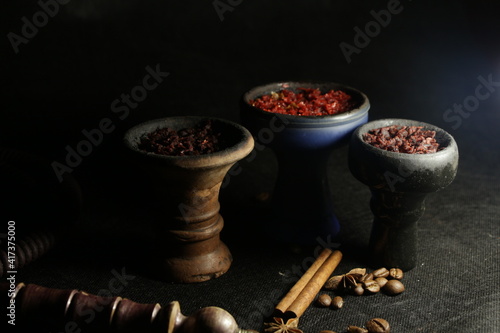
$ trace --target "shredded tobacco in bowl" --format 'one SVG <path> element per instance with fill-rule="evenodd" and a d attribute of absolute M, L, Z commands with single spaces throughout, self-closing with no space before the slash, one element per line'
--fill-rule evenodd
<path fill-rule="evenodd" d="M 190 128 L 185 128 L 178 130 L 167 128 L 162 128 L 148 134 L 142 138 L 138 146 L 143 151 L 162 155 L 181 156 L 209 154 L 222 150 L 225 146 L 221 137 L 221 133 L 214 130 L 212 120 L 206 120 L 194 127 Z"/>
<path fill-rule="evenodd" d="M 434 153 L 443 149 L 435 138 L 436 132 L 431 130 L 424 130 L 422 126 L 400 126 L 392 125 L 371 130 L 364 134 L 363 135 L 363 140 L 369 144 L 378 148 L 388 151 L 411 154 L 423 154 Z"/>
<path fill-rule="evenodd" d="M 251 105 L 265 111 L 275 113 L 302 116 L 319 116 L 332 115 L 348 111 L 354 109 L 354 104 L 352 96 L 341 90 L 331 90 L 323 94 L 320 89 L 310 88 L 297 88 L 298 92 L 286 89 L 261 96 L 255 99 L 250 101 Z"/>

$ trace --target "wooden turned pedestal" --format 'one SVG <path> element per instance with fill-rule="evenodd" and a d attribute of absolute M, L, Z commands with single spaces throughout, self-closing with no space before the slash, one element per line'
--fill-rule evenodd
<path fill-rule="evenodd" d="M 224 224 L 223 218 L 219 213 L 219 203 L 218 198 L 221 181 L 215 187 L 203 190 L 195 189 L 188 191 L 182 191 L 186 196 L 168 196 L 167 202 L 174 202 L 179 203 L 173 207 L 174 211 L 170 216 L 175 216 L 164 223 L 158 220 L 158 229 L 156 257 L 159 258 L 157 271 L 162 275 L 174 281 L 187 282 L 199 282 L 219 277 L 229 269 L 232 261 L 232 257 L 228 248 L 220 239 L 220 233 Z M 175 210 L 181 214 L 176 217 Z M 209 179 L 213 178 L 206 175 Z"/>
<path fill-rule="evenodd" d="M 129 130 L 124 137 L 125 144 L 143 170 L 151 179 L 151 185 L 156 197 L 157 206 L 153 223 L 156 232 L 154 260 L 151 264 L 154 274 L 165 280 L 185 283 L 200 282 L 218 277 L 226 272 L 231 265 L 232 257 L 226 245 L 220 241 L 219 235 L 224 223 L 219 211 L 219 191 L 225 175 L 232 166 L 250 153 L 254 145 L 253 136 L 243 127 L 233 122 L 211 117 L 213 129 L 220 133 L 226 148 L 212 154 L 183 156 L 168 156 L 145 152 L 138 149 L 138 144 L 143 136 L 158 129 L 167 127 L 176 130 L 195 127 L 199 123 L 208 118 L 198 117 L 173 117 L 143 123 Z"/>

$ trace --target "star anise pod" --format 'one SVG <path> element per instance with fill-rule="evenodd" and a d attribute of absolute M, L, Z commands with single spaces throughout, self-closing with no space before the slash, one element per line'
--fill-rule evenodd
<path fill-rule="evenodd" d="M 298 328 L 298 318 L 294 318 L 288 319 L 285 324 L 283 319 L 279 317 L 275 317 L 273 318 L 274 322 L 269 323 L 265 323 L 265 325 L 270 327 L 265 329 L 265 332 L 280 333 L 303 333 L 303 331 Z"/>
<path fill-rule="evenodd" d="M 342 288 L 344 289 L 355 288 L 360 281 L 362 277 L 366 274 L 366 268 L 354 268 L 347 273 L 342 275 L 337 275 L 332 277 L 325 283 L 324 288 L 326 289 L 337 290 Z"/>

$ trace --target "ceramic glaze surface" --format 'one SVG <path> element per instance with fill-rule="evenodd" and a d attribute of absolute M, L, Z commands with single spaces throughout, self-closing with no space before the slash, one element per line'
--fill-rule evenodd
<path fill-rule="evenodd" d="M 354 130 L 368 120 L 369 101 L 365 95 L 356 89 L 337 83 L 282 82 L 268 84 L 254 88 L 243 95 L 241 103 L 241 116 L 244 126 L 250 130 L 258 143 L 270 147 L 276 155 L 279 167 L 272 203 L 273 213 L 270 217 L 269 232 L 272 237 L 281 241 L 308 244 L 314 244 L 318 237 L 334 237 L 339 231 L 339 223 L 334 213 L 331 190 L 327 175 L 327 164 L 333 149 L 347 143 Z M 250 105 L 250 101 L 260 96 L 284 89 L 295 89 L 300 88 L 319 88 L 323 93 L 333 89 L 345 91 L 353 97 L 355 108 L 347 112 L 326 116 L 293 116 L 266 112 Z"/>
<path fill-rule="evenodd" d="M 428 193 L 435 192 L 443 189 L 451 183 L 455 177 L 458 167 L 458 148 L 453 137 L 443 130 L 430 124 L 413 120 L 401 119 L 383 119 L 370 122 L 358 128 L 352 136 L 349 147 L 349 167 L 353 175 L 360 181 L 369 187 L 372 194 L 370 205 L 374 217 L 369 246 L 372 254 L 371 261 L 374 266 L 381 265 L 388 267 L 398 267 L 404 270 L 410 270 L 418 264 L 418 257 L 417 223 L 424 213 L 425 209 L 425 198 Z M 393 125 L 402 126 L 422 126 L 424 130 L 432 130 L 436 132 L 435 138 L 443 149 L 435 153 L 423 154 L 409 154 L 386 151 L 364 142 L 363 135 L 370 130 Z"/>
<path fill-rule="evenodd" d="M 420 192 L 425 193 L 434 192 L 444 188 L 450 184 L 455 177 L 457 171 L 459 154 L 457 145 L 453 137 L 443 130 L 430 124 L 413 120 L 401 119 L 383 119 L 370 122 L 358 128 L 351 139 L 349 157 L 350 169 L 354 176 L 367 185 L 379 189 L 383 188 L 395 192 Z M 436 140 L 443 149 L 435 153 L 429 154 L 408 154 L 386 151 L 370 145 L 363 140 L 362 136 L 370 130 L 393 125 L 404 126 L 423 126 L 425 130 L 432 130 L 436 132 Z"/>

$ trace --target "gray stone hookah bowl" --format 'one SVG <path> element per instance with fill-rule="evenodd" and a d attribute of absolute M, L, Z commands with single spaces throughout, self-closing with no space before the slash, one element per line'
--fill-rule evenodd
<path fill-rule="evenodd" d="M 350 140 L 348 161 L 350 170 L 357 179 L 369 187 L 372 195 L 370 205 L 374 217 L 369 244 L 372 266 L 380 265 L 387 267 L 397 267 L 407 271 L 415 267 L 417 263 L 417 223 L 425 211 L 425 199 L 428 194 L 444 189 L 453 181 L 457 172 L 459 155 L 457 145 L 453 137 L 445 131 L 433 125 L 418 121 L 403 119 L 384 119 L 369 122 L 357 128 Z M 371 130 L 393 125 L 400 126 L 422 126 L 424 130 L 431 130 L 436 132 L 435 140 L 440 144 L 440 150 L 434 153 L 422 154 L 411 154 L 388 151 L 373 146 L 364 141 L 363 135 Z"/>

